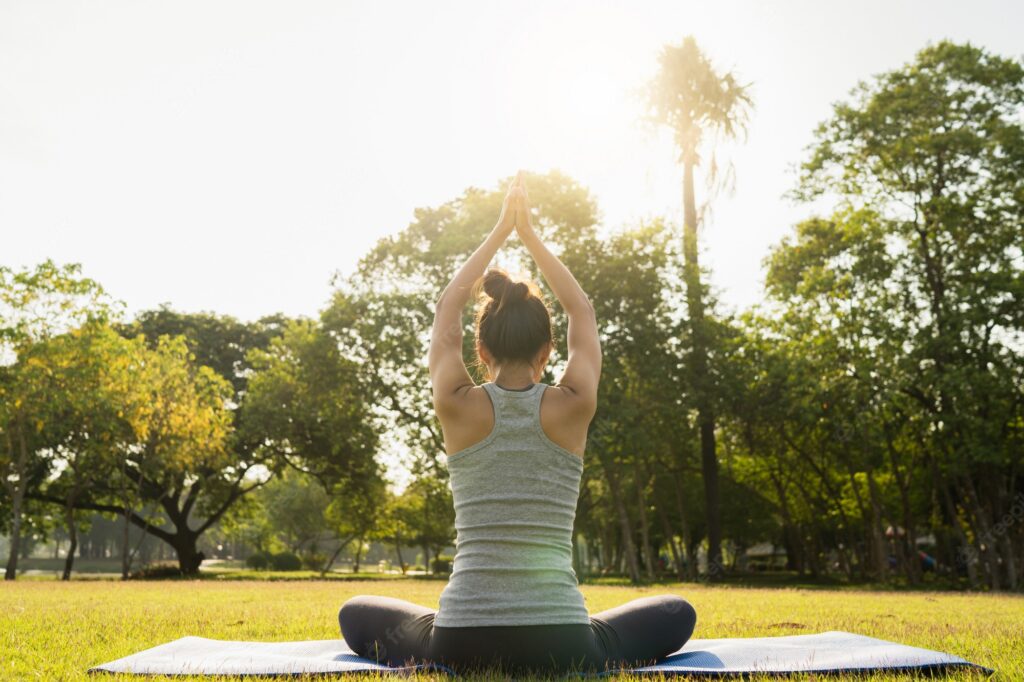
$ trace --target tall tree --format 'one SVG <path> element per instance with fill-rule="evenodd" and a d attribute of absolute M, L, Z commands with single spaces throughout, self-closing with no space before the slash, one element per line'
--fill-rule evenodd
<path fill-rule="evenodd" d="M 323 511 L 324 526 L 337 536 L 338 550 L 325 567 L 325 573 L 342 549 L 353 539 L 361 541 L 370 531 L 384 504 L 384 488 L 380 463 L 375 459 L 379 441 L 378 422 L 372 418 L 373 403 L 368 369 L 343 354 L 334 338 L 317 321 L 297 320 L 286 324 L 282 336 L 273 340 L 265 350 L 252 350 L 247 357 L 254 370 L 249 382 L 242 422 L 243 435 L 251 440 L 261 442 L 260 449 L 272 457 L 278 469 L 290 468 L 316 477 L 326 492 L 324 502 L 332 499 Z"/>
<path fill-rule="evenodd" d="M 223 403 L 229 437 L 215 446 L 228 449 L 206 455 L 198 451 L 190 463 L 204 463 L 188 472 L 188 481 L 177 485 L 152 485 L 154 480 L 129 466 L 122 481 L 128 483 L 118 497 L 129 503 L 133 492 L 138 501 L 155 505 L 178 529 L 168 537 L 153 523 L 148 523 L 126 503 L 123 512 L 125 517 L 175 547 L 185 571 L 196 572 L 203 558 L 198 546 L 199 537 L 219 522 L 228 509 L 268 480 L 266 472 L 279 469 L 272 452 L 260 447 L 262 437 L 251 430 L 240 429 L 252 366 L 247 356 L 250 351 L 264 348 L 281 334 L 287 320 L 281 315 L 266 316 L 255 322 L 246 323 L 229 316 L 209 313 L 183 313 L 164 307 L 142 312 L 130 323 L 118 326 L 125 337 L 141 335 L 153 351 L 168 350 L 168 338 L 180 339 L 183 358 L 191 367 L 194 377 L 204 383 L 220 377 L 230 391 Z M 200 512 L 210 513 L 207 518 L 197 519 Z M 171 471 L 162 471 L 158 477 L 171 475 Z"/>
<path fill-rule="evenodd" d="M 719 73 L 691 35 L 677 45 L 664 47 L 659 57 L 660 70 L 647 87 L 648 119 L 669 127 L 673 132 L 683 170 L 683 232 L 684 278 L 692 347 L 689 353 L 689 371 L 698 415 L 708 534 L 708 572 L 713 579 L 722 568 L 719 472 L 715 438 L 715 378 L 710 362 L 712 335 L 706 315 L 706 293 L 698 260 L 698 228 L 705 213 L 706 204 L 698 211 L 694 185 L 695 169 L 702 163 L 701 149 L 710 145 L 712 152 L 706 171 L 710 186 L 716 187 L 719 176 L 713 143 L 717 137 L 732 138 L 744 132 L 751 105 L 749 86 L 740 84 L 733 72 Z"/>
<path fill-rule="evenodd" d="M 47 474 L 36 416 L 47 404 L 45 366 L 22 361 L 24 354 L 34 345 L 92 319 L 102 319 L 111 314 L 114 307 L 98 283 L 82 276 L 79 265 L 59 265 L 47 260 L 35 268 L 16 271 L 0 266 L 0 483 L 10 499 L 10 529 L 11 542 L 5 574 L 5 580 L 15 580 L 22 536 L 22 516 L 27 492 Z"/>
<path fill-rule="evenodd" d="M 49 497 L 60 498 L 69 542 L 63 577 L 64 581 L 70 579 L 78 541 L 77 503 L 98 487 L 106 487 L 120 472 L 126 449 L 135 443 L 133 425 L 147 408 L 135 369 L 144 361 L 145 346 L 139 340 L 125 340 L 106 324 L 88 323 L 83 326 L 34 345 L 22 356 L 21 363 L 43 368 L 46 403 L 38 406 L 32 417 L 54 475 L 40 486 Z"/>
<path fill-rule="evenodd" d="M 232 433 L 231 417 L 227 406 L 232 395 L 230 385 L 210 368 L 195 366 L 182 338 L 162 337 L 154 350 L 146 349 L 130 369 L 139 407 L 133 415 L 131 441 L 119 450 L 122 464 L 117 475 L 92 486 L 74 501 L 74 508 L 118 514 L 126 513 L 122 475 L 138 493 L 139 498 L 155 505 L 171 528 L 134 511 L 128 511 L 128 519 L 139 528 L 171 545 L 177 554 L 180 568 L 184 574 L 195 574 L 204 558 L 197 541 L 243 496 L 266 482 L 252 475 L 253 459 L 238 461 L 228 446 Z M 32 495 L 41 500 L 64 505 L 65 499 L 46 489 Z"/>
<path fill-rule="evenodd" d="M 790 264 L 803 263 L 805 267 L 787 269 L 796 282 L 814 281 L 831 258 L 853 261 L 854 286 L 866 293 L 868 310 L 886 311 L 884 330 L 871 330 L 894 350 L 893 361 L 884 369 L 898 392 L 914 401 L 908 415 L 928 425 L 917 432 L 924 450 L 924 468 L 942 505 L 943 521 L 960 536 L 968 566 L 978 566 L 993 589 L 1021 584 L 1024 533 L 999 528 L 1011 512 L 1021 479 L 1021 340 L 1024 336 L 1024 308 L 1020 304 L 1024 287 L 1024 129 L 1020 113 L 1024 105 L 1024 63 L 996 56 L 974 46 L 945 41 L 922 49 L 911 63 L 858 85 L 851 101 L 835 105 L 832 117 L 819 126 L 795 196 L 806 199 L 831 198 L 840 204 L 829 229 L 803 230 L 799 242 L 776 256 L 780 273 Z M 884 235 L 884 249 L 866 256 L 856 250 L 854 241 L 835 237 L 854 230 L 859 216 L 869 215 Z M 821 301 L 821 290 L 799 285 L 795 292 Z M 887 266 L 881 272 L 870 266 L 877 261 Z"/>

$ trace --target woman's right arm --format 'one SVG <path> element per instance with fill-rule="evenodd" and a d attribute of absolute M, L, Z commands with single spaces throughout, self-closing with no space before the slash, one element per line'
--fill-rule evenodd
<path fill-rule="evenodd" d="M 543 276 L 568 317 L 568 331 L 567 336 L 568 356 L 567 367 L 557 386 L 567 389 L 578 398 L 581 411 L 587 411 L 592 415 L 596 408 L 597 392 L 602 360 L 600 343 L 594 307 L 570 271 L 546 246 L 533 229 L 530 217 L 528 198 L 525 191 L 525 181 L 521 180 L 522 193 L 516 200 L 516 230 L 521 240 L 537 264 Z"/>

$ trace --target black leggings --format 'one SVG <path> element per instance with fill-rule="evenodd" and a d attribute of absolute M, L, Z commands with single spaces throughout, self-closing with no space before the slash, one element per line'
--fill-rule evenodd
<path fill-rule="evenodd" d="M 455 670 L 490 668 L 518 671 L 563 672 L 582 670 L 603 670 L 651 663 L 677 651 L 690 638 L 696 623 L 696 610 L 685 600 L 673 594 L 640 598 L 592 616 L 589 624 L 563 624 L 510 626 L 438 627 L 433 624 L 436 611 L 404 600 L 374 596 L 357 596 L 346 602 L 339 612 L 339 622 L 343 637 L 356 654 L 394 666 L 417 662 L 436 662 Z"/>

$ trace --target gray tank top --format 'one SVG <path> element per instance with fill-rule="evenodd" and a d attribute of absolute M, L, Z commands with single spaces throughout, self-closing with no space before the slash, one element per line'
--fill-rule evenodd
<path fill-rule="evenodd" d="M 538 383 L 523 391 L 504 389 L 492 383 L 484 383 L 495 414 L 493 431 L 483 440 L 447 458 L 455 510 L 456 546 L 452 576 L 440 597 L 440 607 L 433 623 L 441 627 L 589 623 L 589 617 L 572 565 L 572 533 L 583 468 L 582 458 L 551 441 L 541 429 L 540 403 L 547 385 Z"/>

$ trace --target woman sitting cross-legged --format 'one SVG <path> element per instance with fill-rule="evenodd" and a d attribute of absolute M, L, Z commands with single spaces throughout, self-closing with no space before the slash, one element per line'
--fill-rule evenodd
<path fill-rule="evenodd" d="M 437 611 L 392 597 L 358 596 L 343 604 L 338 618 L 344 639 L 357 654 L 396 666 L 411 662 L 436 662 L 458 670 L 482 668 L 558 673 L 573 670 L 599 670 L 649 663 L 676 651 L 691 637 L 697 616 L 689 603 L 676 595 L 648 596 L 590 616 L 572 566 L 571 537 L 579 494 L 588 426 L 595 412 L 602 355 L 593 307 L 569 270 L 549 251 L 532 228 L 525 185 L 521 172 L 510 186 L 496 227 L 456 274 L 438 301 L 429 354 L 429 366 L 435 409 L 442 427 L 455 509 L 457 538 L 453 570 Z M 553 346 L 550 314 L 533 283 L 510 280 L 501 270 L 484 270 L 515 229 L 568 316 L 568 359 L 564 374 L 555 386 L 539 383 Z M 482 278 L 482 290 L 476 320 L 476 349 L 490 381 L 476 386 L 463 362 L 461 313 Z"/>

